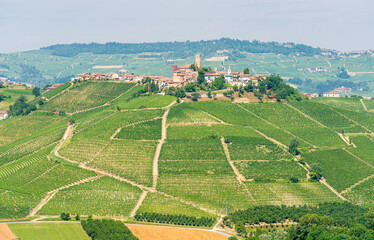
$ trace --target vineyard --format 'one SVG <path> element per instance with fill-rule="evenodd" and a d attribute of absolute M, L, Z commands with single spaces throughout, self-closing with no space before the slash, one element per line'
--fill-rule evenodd
<path fill-rule="evenodd" d="M 80 83 L 66 84 L 47 93 L 45 104 L 30 115 L 9 118 L 0 122 L 0 219 L 24 219 L 30 217 L 58 216 L 63 212 L 81 216 L 114 217 L 133 221 L 212 228 L 222 216 L 244 209 L 267 205 L 314 206 L 328 202 L 339 202 L 346 201 L 372 207 L 374 170 L 374 144 L 373 140 L 374 116 L 368 113 L 352 111 L 355 107 L 337 107 L 329 102 L 308 101 L 284 103 L 260 103 L 254 104 L 216 101 L 178 102 L 174 96 L 154 94 L 137 95 L 144 85 L 112 82 L 89 81 Z M 288 151 L 291 140 L 296 143 L 296 152 Z M 52 115 L 52 111 L 65 111 L 69 116 Z M 319 179 L 315 178 L 316 172 L 321 175 Z M 68 120 L 74 124 L 67 125 Z"/>
<path fill-rule="evenodd" d="M 92 82 L 80 83 L 76 84 L 65 93 L 54 98 L 46 104 L 43 105 L 41 109 L 49 111 L 56 111 L 73 112 L 99 106 L 113 99 L 118 96 L 122 93 L 130 89 L 130 88 L 135 85 L 127 83 L 121 83 L 121 84 L 109 82 L 98 82 L 90 81 Z"/>

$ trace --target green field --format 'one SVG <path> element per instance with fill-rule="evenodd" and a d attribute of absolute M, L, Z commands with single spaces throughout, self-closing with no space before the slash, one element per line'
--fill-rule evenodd
<path fill-rule="evenodd" d="M 75 112 L 77 111 L 99 106 L 111 100 L 130 89 L 135 84 L 123 83 L 119 84 L 110 82 L 103 82 L 101 83 L 92 81 L 85 83 L 77 83 L 64 94 L 56 97 L 52 99 L 49 103 L 42 106 L 42 110 L 53 111 Z"/>
<path fill-rule="evenodd" d="M 89 240 L 90 238 L 85 232 L 79 223 L 19 223 L 17 224 L 10 224 L 9 227 L 15 235 L 19 238 L 23 240 L 67 240 L 73 239 L 82 240 Z"/>

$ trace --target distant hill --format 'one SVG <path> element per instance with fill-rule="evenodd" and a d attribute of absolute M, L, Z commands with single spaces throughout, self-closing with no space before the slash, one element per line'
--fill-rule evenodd
<path fill-rule="evenodd" d="M 230 66 L 233 71 L 241 71 L 245 68 L 249 68 L 251 74 L 258 74 L 269 75 L 276 72 L 304 92 L 318 92 L 331 91 L 342 86 L 352 88 L 347 94 L 353 94 L 367 96 L 374 96 L 374 54 L 370 52 L 346 53 L 341 53 L 331 50 L 316 48 L 302 44 L 237 40 L 226 38 L 216 40 L 175 42 L 141 43 L 111 43 L 101 44 L 97 43 L 83 44 L 79 43 L 54 45 L 31 51 L 7 54 L 0 54 L 0 78 L 6 78 L 12 81 L 32 84 L 42 86 L 48 83 L 64 82 L 72 76 L 85 72 L 99 72 L 103 73 L 114 72 L 126 72 L 145 75 L 154 75 L 171 76 L 171 68 L 173 64 L 182 65 L 194 62 L 194 55 L 198 53 L 202 54 L 202 65 L 216 67 L 220 70 L 226 70 Z"/>
<path fill-rule="evenodd" d="M 138 43 L 123 43 L 111 42 L 103 44 L 96 43 L 84 44 L 75 43 L 73 44 L 62 44 L 49 46 L 41 49 L 52 50 L 52 55 L 67 57 L 77 56 L 77 54 L 87 52 L 95 54 L 135 54 L 147 52 L 152 53 L 169 53 L 165 56 L 169 58 L 187 58 L 197 53 L 200 53 L 206 56 L 210 56 L 218 51 L 226 51 L 233 57 L 241 57 L 240 52 L 263 53 L 271 53 L 287 55 L 294 54 L 298 54 L 308 56 L 318 55 L 323 51 L 319 48 L 315 48 L 302 44 L 270 42 L 265 42 L 242 40 L 237 40 L 226 38 L 222 38 L 218 40 L 198 41 L 174 42 Z"/>

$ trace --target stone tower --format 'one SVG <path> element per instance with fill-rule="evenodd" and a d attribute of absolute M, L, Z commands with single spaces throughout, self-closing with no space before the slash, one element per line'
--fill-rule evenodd
<path fill-rule="evenodd" d="M 201 54 L 196 54 L 195 59 L 195 67 L 197 68 L 201 68 Z"/>

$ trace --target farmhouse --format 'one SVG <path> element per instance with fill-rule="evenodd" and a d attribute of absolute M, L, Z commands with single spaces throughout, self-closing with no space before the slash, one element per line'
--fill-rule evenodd
<path fill-rule="evenodd" d="M 9 116 L 7 112 L 7 110 L 0 110 L 0 120 L 10 117 Z"/>
<path fill-rule="evenodd" d="M 323 92 L 323 97 L 342 97 L 341 93 L 337 92 L 325 92 L 324 94 Z"/>
<path fill-rule="evenodd" d="M 313 98 L 318 98 L 319 96 L 319 94 L 317 93 L 312 93 L 311 96 Z"/>

